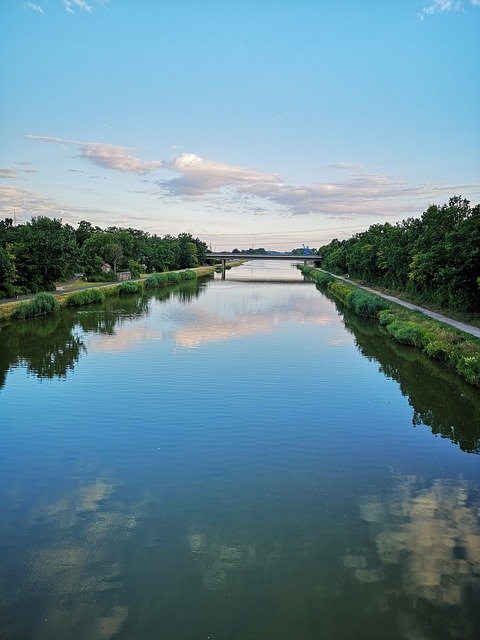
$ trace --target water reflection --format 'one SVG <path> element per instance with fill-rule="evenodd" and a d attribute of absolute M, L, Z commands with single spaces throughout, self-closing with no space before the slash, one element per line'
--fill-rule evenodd
<path fill-rule="evenodd" d="M 478 613 L 472 617 L 471 605 L 480 595 L 480 504 L 477 491 L 461 479 L 437 479 L 427 484 L 420 477 L 396 475 L 390 494 L 365 495 L 360 502 L 360 517 L 368 526 L 368 532 L 374 542 L 374 549 L 350 549 L 341 559 L 343 566 L 347 568 L 358 583 L 387 583 L 389 589 L 385 591 L 387 607 L 395 608 L 401 600 L 408 599 L 408 606 L 403 606 L 404 614 L 401 624 L 406 637 L 418 638 L 435 637 L 469 638 L 474 636 L 476 626 L 480 621 Z M 448 606 L 449 616 L 440 615 Z M 427 609 L 430 617 L 424 620 Z M 444 629 L 446 619 L 448 630 Z"/>
<path fill-rule="evenodd" d="M 414 426 L 429 426 L 433 433 L 449 439 L 457 444 L 463 451 L 480 453 L 480 407 L 478 391 L 447 370 L 439 364 L 427 358 L 416 349 L 397 343 L 373 322 L 359 317 L 337 304 L 343 315 L 345 326 L 354 336 L 357 346 L 364 356 L 379 363 L 381 373 L 398 382 L 402 393 L 408 400 L 413 409 L 412 421 Z"/>
<path fill-rule="evenodd" d="M 117 486 L 111 481 L 99 475 L 66 492 L 56 500 L 33 508 L 28 527 L 36 537 L 36 545 L 25 553 L 10 559 L 11 565 L 3 570 L 4 596 L 2 604 L 3 622 L 0 626 L 0 636 L 7 638 L 27 637 L 33 640 L 48 640 L 59 637 L 75 639 L 108 640 L 119 632 L 128 616 L 128 607 L 123 600 L 119 589 L 124 568 L 117 550 L 133 533 L 137 525 L 137 515 L 144 508 L 144 504 L 129 505 L 116 495 Z M 30 599 L 34 605 L 27 627 L 23 612 L 30 604 Z"/>
<path fill-rule="evenodd" d="M 203 283 L 191 282 L 160 290 L 152 296 L 132 296 L 110 299 L 100 305 L 82 308 L 76 311 L 66 309 L 54 316 L 40 318 L 13 323 L 0 327 L 0 389 L 4 386 L 7 373 L 12 367 L 25 366 L 28 373 L 42 379 L 65 378 L 69 371 L 73 370 L 80 357 L 91 350 L 119 350 L 119 343 L 125 349 L 143 339 L 157 339 L 161 337 L 161 331 L 136 329 L 131 324 L 148 314 L 151 299 L 163 304 L 173 297 L 186 305 L 194 298 L 199 296 L 203 289 Z M 94 339 L 87 347 L 85 334 L 118 337 L 120 341 Z"/>

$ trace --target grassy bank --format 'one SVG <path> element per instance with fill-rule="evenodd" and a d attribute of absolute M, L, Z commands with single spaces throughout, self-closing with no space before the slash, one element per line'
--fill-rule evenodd
<path fill-rule="evenodd" d="M 149 274 L 146 278 L 139 280 L 132 280 L 108 285 L 86 288 L 59 296 L 44 292 L 38 294 L 30 300 L 0 305 L 0 320 L 23 319 L 53 314 L 62 308 L 69 307 L 77 307 L 102 302 L 107 298 L 141 293 L 146 290 L 194 280 L 200 277 L 213 273 L 214 267 L 207 266 L 193 269 Z"/>
<path fill-rule="evenodd" d="M 432 319 L 417 311 L 411 311 L 374 294 L 345 283 L 328 274 L 306 265 L 298 265 L 304 276 L 311 278 L 320 288 L 328 292 L 360 316 L 374 319 L 398 342 L 421 349 L 429 357 L 438 361 L 473 385 L 480 387 L 480 340 L 461 331 Z"/>

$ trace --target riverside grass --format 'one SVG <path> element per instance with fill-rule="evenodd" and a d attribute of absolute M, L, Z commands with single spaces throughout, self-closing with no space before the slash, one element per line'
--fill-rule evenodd
<path fill-rule="evenodd" d="M 145 279 L 125 281 L 118 284 L 106 285 L 77 291 L 57 297 L 49 293 L 43 292 L 38 294 L 31 300 L 15 303 L 0 306 L 0 320 L 17 319 L 24 319 L 53 314 L 65 307 L 77 307 L 102 302 L 109 297 L 122 296 L 141 293 L 146 289 L 166 286 L 195 280 L 199 277 L 211 274 L 215 267 L 206 266 L 193 269 L 149 274 Z"/>
<path fill-rule="evenodd" d="M 430 318 L 418 311 L 411 311 L 395 303 L 390 302 L 381 297 L 338 280 L 334 276 L 307 265 L 298 265 L 303 275 L 311 279 L 321 288 L 327 291 L 359 315 L 376 320 L 398 342 L 421 349 L 426 356 L 438 361 L 473 385 L 480 388 L 480 340 L 461 331 Z"/>

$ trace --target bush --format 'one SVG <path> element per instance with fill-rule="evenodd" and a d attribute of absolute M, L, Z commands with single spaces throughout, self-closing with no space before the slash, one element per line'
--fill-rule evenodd
<path fill-rule="evenodd" d="M 333 280 L 327 284 L 328 289 L 337 297 L 345 303 L 348 296 L 353 290 L 353 288 L 337 280 Z"/>
<path fill-rule="evenodd" d="M 395 320 L 386 327 L 387 331 L 398 341 L 404 344 L 422 347 L 427 344 L 428 338 L 428 331 L 423 327 L 411 321 Z"/>
<path fill-rule="evenodd" d="M 17 291 L 16 287 L 13 285 L 9 283 L 4 283 L 3 285 L 3 289 L 5 293 L 6 294 L 2 297 L 12 298 L 14 297 Z"/>
<path fill-rule="evenodd" d="M 437 339 L 434 339 L 427 342 L 423 349 L 424 353 L 428 356 L 433 359 L 438 360 L 444 363 L 449 363 L 453 358 L 453 348 L 451 344 L 442 341 Z"/>
<path fill-rule="evenodd" d="M 38 294 L 31 301 L 22 302 L 16 306 L 12 313 L 12 317 L 16 319 L 22 319 L 51 314 L 58 310 L 59 306 L 58 302 L 52 294 L 43 292 Z"/>
<path fill-rule="evenodd" d="M 0 299 L 6 298 L 7 296 L 5 292 L 6 291 L 4 291 L 0 289 Z"/>
<path fill-rule="evenodd" d="M 54 282 L 50 282 L 48 283 L 44 283 L 41 288 L 43 292 L 49 292 L 56 291 L 56 286 Z"/>
<path fill-rule="evenodd" d="M 117 290 L 119 295 L 128 295 L 143 292 L 143 283 L 141 282 L 125 281 L 118 285 Z"/>
<path fill-rule="evenodd" d="M 102 302 L 105 298 L 104 292 L 100 289 L 86 289 L 84 290 L 75 292 L 69 295 L 66 299 L 64 303 L 67 307 L 87 305 L 87 304 L 96 303 Z"/>
<path fill-rule="evenodd" d="M 480 354 L 477 349 L 477 353 L 471 355 L 463 353 L 458 355 L 455 364 L 455 370 L 468 382 L 477 386 L 480 386 Z"/>
<path fill-rule="evenodd" d="M 378 313 L 383 310 L 388 309 L 390 305 L 385 299 L 360 289 L 353 289 L 347 296 L 345 301 L 348 307 L 355 311 L 358 315 L 373 318 L 377 317 Z"/>

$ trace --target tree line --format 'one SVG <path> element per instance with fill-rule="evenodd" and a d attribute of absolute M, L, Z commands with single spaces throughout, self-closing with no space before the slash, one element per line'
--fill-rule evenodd
<path fill-rule="evenodd" d="M 121 270 L 129 270 L 135 278 L 140 272 L 160 272 L 195 267 L 205 263 L 206 243 L 188 233 L 182 233 L 175 237 L 170 235 L 162 237 L 132 228 L 110 227 L 104 230 L 87 221 L 81 221 L 76 229 L 58 219 L 39 216 L 27 223 L 15 225 L 10 217 L 0 222 L 0 297 L 11 297 L 17 294 L 33 293 L 55 289 L 55 282 L 67 279 L 80 270 L 89 281 L 111 281 L 116 279 L 116 273 Z"/>
<path fill-rule="evenodd" d="M 418 218 L 409 218 L 393 225 L 389 223 L 372 225 L 367 230 L 342 241 L 334 239 L 329 244 L 318 249 L 318 254 L 322 256 L 322 268 L 337 274 L 345 274 L 369 284 L 407 293 L 412 299 L 442 307 L 471 312 L 480 312 L 480 205 L 471 206 L 469 201 L 457 196 L 442 206 L 432 205 Z"/>

